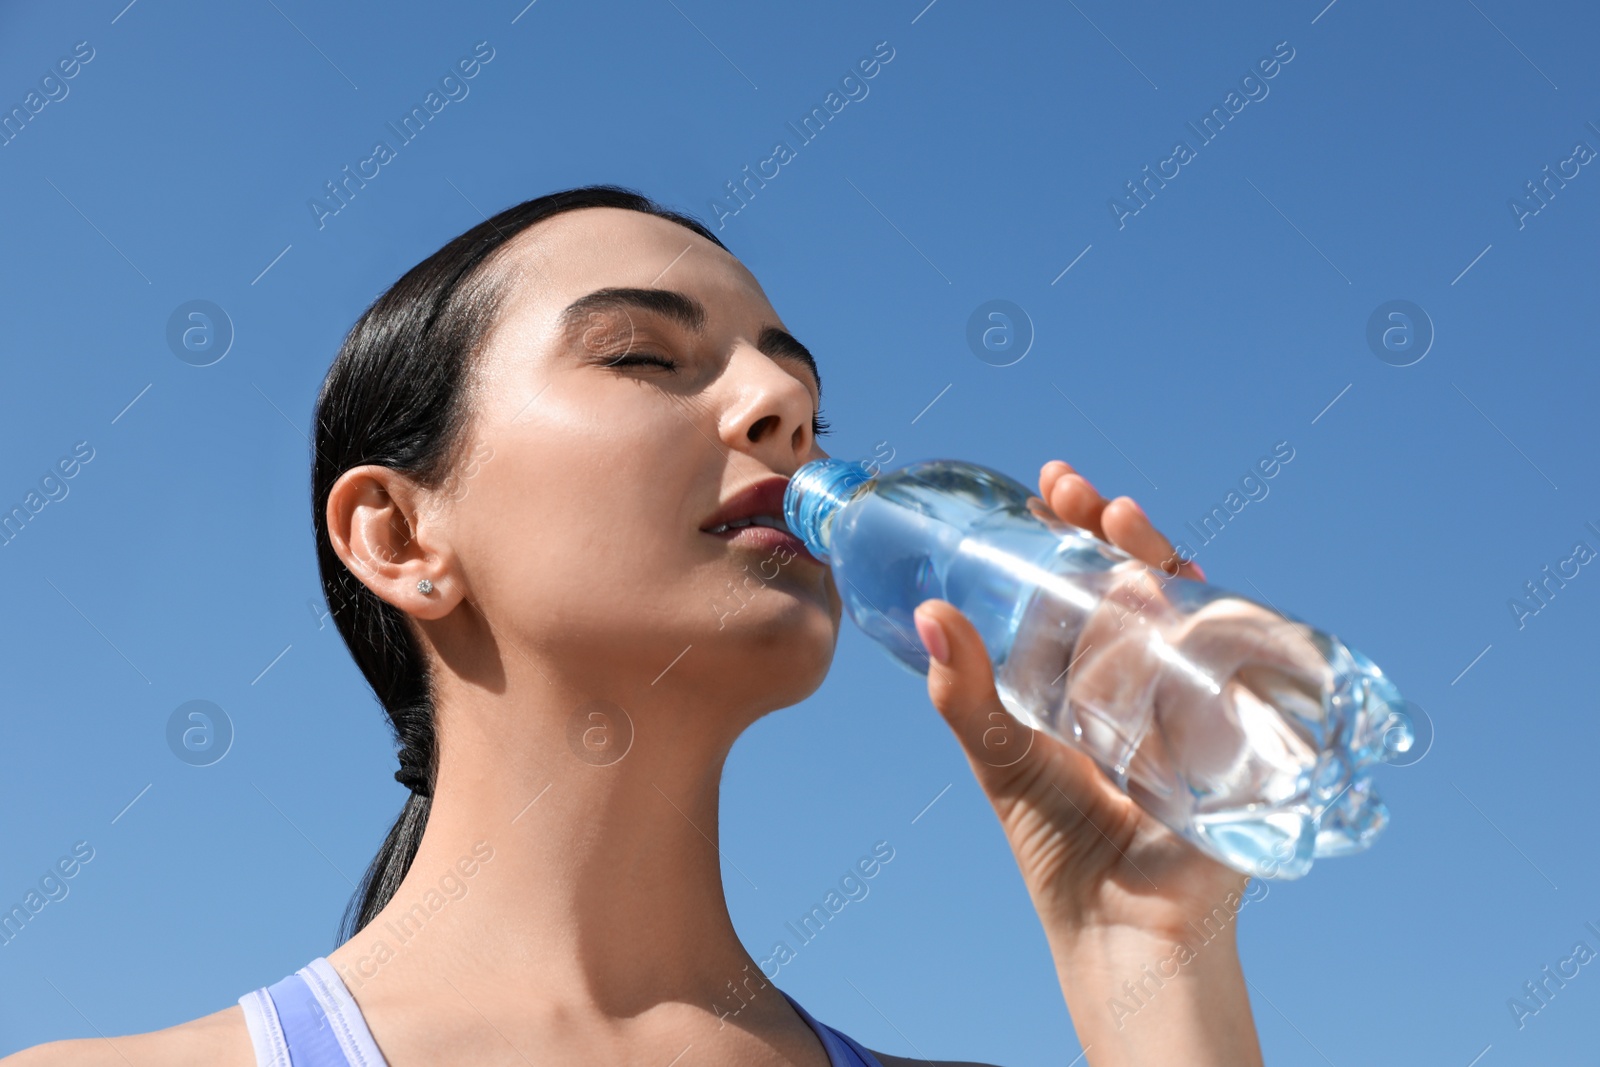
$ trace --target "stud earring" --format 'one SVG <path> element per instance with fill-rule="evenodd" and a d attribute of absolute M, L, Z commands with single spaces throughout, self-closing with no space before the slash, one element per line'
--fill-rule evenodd
<path fill-rule="evenodd" d="M 417 584 L 417 588 L 418 592 L 424 595 L 428 595 L 432 592 L 434 587 L 432 581 L 426 578 L 422 578 Z"/>

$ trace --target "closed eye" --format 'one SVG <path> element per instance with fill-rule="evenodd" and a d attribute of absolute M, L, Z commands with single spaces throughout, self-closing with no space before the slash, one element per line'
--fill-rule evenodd
<path fill-rule="evenodd" d="M 670 359 L 647 353 L 629 352 L 606 361 L 603 366 L 658 366 L 668 370 L 678 370 L 678 364 Z M 813 435 L 817 437 L 829 434 L 831 430 L 830 425 L 819 409 L 813 416 L 812 425 Z"/>
<path fill-rule="evenodd" d="M 606 366 L 649 365 L 659 366 L 669 370 L 676 370 L 679 365 L 675 362 L 665 358 L 646 353 L 626 353 L 604 362 Z"/>

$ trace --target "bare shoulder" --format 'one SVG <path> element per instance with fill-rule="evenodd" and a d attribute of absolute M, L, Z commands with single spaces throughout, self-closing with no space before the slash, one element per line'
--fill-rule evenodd
<path fill-rule="evenodd" d="M 236 1004 L 222 1011 L 159 1031 L 118 1037 L 60 1041 L 36 1046 L 0 1060 L 0 1067 L 255 1067 L 256 1062 L 242 1010 Z"/>
<path fill-rule="evenodd" d="M 982 1064 L 971 1061 L 934 1061 L 894 1056 L 869 1049 L 883 1067 L 994 1067 L 994 1065 Z"/>

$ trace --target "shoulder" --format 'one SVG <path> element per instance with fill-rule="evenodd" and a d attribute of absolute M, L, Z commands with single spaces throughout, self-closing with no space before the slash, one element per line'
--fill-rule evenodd
<path fill-rule="evenodd" d="M 159 1031 L 125 1036 L 53 1042 L 33 1047 L 0 1060 L 0 1067 L 257 1067 L 242 1009 L 235 1005 L 222 1011 Z"/>

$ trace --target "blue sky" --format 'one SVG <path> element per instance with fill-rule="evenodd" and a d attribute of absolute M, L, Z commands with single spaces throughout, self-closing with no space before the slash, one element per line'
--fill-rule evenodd
<path fill-rule="evenodd" d="M 973 459 L 1031 481 L 1043 460 L 1068 458 L 1109 495 L 1132 493 L 1177 538 L 1285 440 L 1295 457 L 1198 555 L 1213 582 L 1279 604 L 1364 650 L 1428 715 L 1435 741 L 1416 764 L 1379 773 L 1394 821 L 1374 850 L 1271 888 L 1242 915 L 1242 949 L 1267 1059 L 1274 1064 L 1565 1063 L 1591 1057 L 1600 1017 L 1600 965 L 1586 966 L 1520 1027 L 1506 1003 L 1584 942 L 1600 952 L 1600 872 L 1591 834 L 1599 718 L 1588 674 L 1600 619 L 1600 566 L 1576 561 L 1576 542 L 1600 551 L 1595 415 L 1600 170 L 1574 147 L 1600 150 L 1595 14 L 1580 3 L 1332 3 L 981 5 L 955 0 L 761 7 L 713 1 L 421 4 L 96 2 L 0 6 L 0 109 L 37 107 L 0 148 L 6 255 L 0 258 L 0 505 L 39 508 L 1 551 L 4 774 L 0 776 L 0 903 L 16 901 L 81 840 L 94 855 L 0 956 L 0 1054 L 50 1038 L 152 1029 L 216 1010 L 328 950 L 341 908 L 403 798 L 382 719 L 331 626 L 320 621 L 308 518 L 306 426 L 315 389 L 354 316 L 400 273 L 487 213 L 553 189 L 603 180 L 631 186 L 716 224 L 823 366 L 834 455 Z M 997 826 L 921 683 L 848 628 L 831 675 L 811 700 L 761 721 L 736 747 L 722 810 L 729 899 L 740 933 L 758 954 L 880 839 L 896 857 L 779 979 L 813 1014 L 886 1051 L 1019 1065 L 1067 1063 L 1078 1051 L 1041 934 Z M 337 213 L 309 206 L 433 89 L 444 105 Z M 168 719 L 194 699 L 223 708 L 235 734 L 221 762 L 189 767 L 167 747 Z M 221 309 L 232 343 L 179 359 L 167 336 L 195 300 Z M 969 345 L 971 316 L 996 299 L 1014 304 L 1026 355 Z M 719 197 L 782 140 L 791 148 L 742 206 Z M 808 143 L 789 129 L 833 92 L 843 106 Z M 468 81 L 441 81 L 482 41 L 493 54 Z M 1565 566 L 1568 578 L 1539 604 L 1524 588 Z M 842 80 L 877 48 L 891 56 L 868 81 Z"/>

